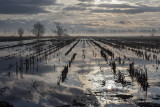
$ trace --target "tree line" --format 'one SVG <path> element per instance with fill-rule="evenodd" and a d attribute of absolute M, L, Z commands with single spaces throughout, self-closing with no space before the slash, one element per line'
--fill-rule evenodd
<path fill-rule="evenodd" d="M 44 25 L 40 22 L 36 22 L 33 26 L 32 30 L 31 31 L 37 38 L 41 37 L 45 32 L 46 30 Z M 68 34 L 65 33 L 67 30 L 62 27 L 64 26 L 59 23 L 56 23 L 56 30 L 52 30 L 54 29 L 50 30 L 58 36 L 59 37 L 61 37 Z M 24 33 L 24 29 L 23 28 L 19 28 L 17 31 L 18 34 L 21 39 Z"/>

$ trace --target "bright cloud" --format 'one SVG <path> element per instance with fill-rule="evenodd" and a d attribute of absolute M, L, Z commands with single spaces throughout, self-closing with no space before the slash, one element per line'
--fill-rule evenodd
<path fill-rule="evenodd" d="M 158 0 L 20 0 L 0 0 L 0 30 L 3 31 L 7 29 L 11 31 L 15 31 L 17 28 L 22 27 L 26 29 L 30 29 L 33 24 L 37 21 L 40 21 L 45 24 L 45 26 L 50 32 L 50 29 L 54 28 L 54 24 L 55 22 L 59 22 L 63 24 L 66 28 L 71 30 L 74 31 L 78 31 L 80 32 L 84 30 L 84 29 L 89 31 L 94 30 L 105 31 L 103 30 L 114 29 L 150 29 L 154 28 L 156 29 L 160 29 L 160 25 L 159 22 L 160 16 L 158 15 L 160 12 L 160 1 Z"/>

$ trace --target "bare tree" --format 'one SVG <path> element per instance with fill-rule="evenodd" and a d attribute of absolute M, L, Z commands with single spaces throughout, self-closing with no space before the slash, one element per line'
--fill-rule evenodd
<path fill-rule="evenodd" d="M 21 38 L 22 36 L 24 33 L 24 32 L 23 28 L 19 28 L 17 32 L 18 33 Z"/>
<path fill-rule="evenodd" d="M 67 29 L 63 29 L 63 27 L 60 23 L 56 23 L 56 30 L 52 30 L 52 32 L 57 34 L 58 37 L 61 37 L 65 34 L 66 30 Z"/>
<path fill-rule="evenodd" d="M 36 38 L 37 36 L 38 38 L 44 34 L 45 32 L 45 30 L 44 25 L 39 22 L 35 23 L 35 25 L 34 23 L 32 32 L 35 36 L 36 34 Z"/>

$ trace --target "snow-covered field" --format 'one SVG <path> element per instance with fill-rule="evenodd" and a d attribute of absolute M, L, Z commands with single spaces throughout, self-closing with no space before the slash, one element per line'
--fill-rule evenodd
<path fill-rule="evenodd" d="M 159 46 L 152 48 L 158 42 L 141 40 L 142 41 L 134 41 L 134 45 L 132 45 L 133 41 L 129 40 L 106 38 L 79 38 L 81 37 L 71 38 L 72 37 L 61 40 L 49 38 L 44 40 L 32 40 L 8 42 L 0 42 L 0 101 L 4 101 L 14 105 L 14 107 L 70 107 L 74 106 L 91 107 L 134 106 L 160 106 L 160 59 Z M 135 43 L 139 43 L 143 46 L 140 47 L 140 45 Z M 150 43 L 148 47 L 147 43 Z"/>

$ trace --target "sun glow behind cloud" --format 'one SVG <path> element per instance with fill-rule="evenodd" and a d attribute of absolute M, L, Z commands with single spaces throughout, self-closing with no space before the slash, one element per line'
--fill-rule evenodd
<path fill-rule="evenodd" d="M 116 0 L 94 0 L 94 4 L 109 3 L 110 4 L 119 4 L 123 3 L 123 2 Z"/>
<path fill-rule="evenodd" d="M 114 4 L 118 4 L 121 3 L 117 0 L 111 0 L 111 3 Z"/>
<path fill-rule="evenodd" d="M 102 0 L 95 0 L 95 2 L 100 2 Z"/>

